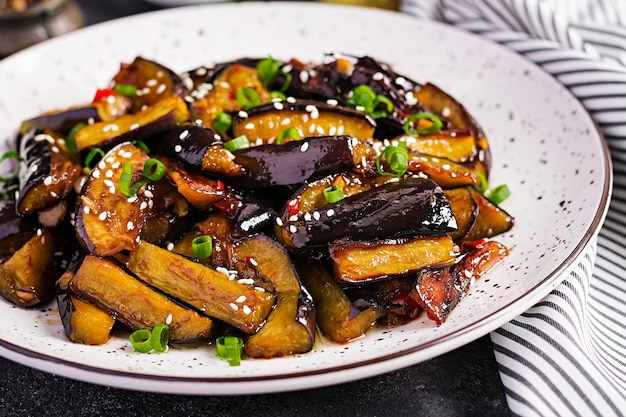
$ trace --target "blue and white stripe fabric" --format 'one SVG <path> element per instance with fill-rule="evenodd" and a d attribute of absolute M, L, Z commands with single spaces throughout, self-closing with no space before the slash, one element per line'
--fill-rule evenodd
<path fill-rule="evenodd" d="M 421 18 L 437 19 L 467 30 L 506 46 L 529 59 L 551 74 L 579 99 L 598 123 L 609 145 L 614 165 L 614 192 L 606 221 L 594 246 L 560 286 L 535 306 L 491 335 L 509 406 L 513 415 L 528 416 L 626 416 L 626 0 L 404 0 L 403 11 Z"/>

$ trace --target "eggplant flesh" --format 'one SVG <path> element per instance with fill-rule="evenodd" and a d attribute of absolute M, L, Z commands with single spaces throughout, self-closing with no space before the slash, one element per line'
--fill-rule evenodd
<path fill-rule="evenodd" d="M 389 183 L 354 195 L 334 203 L 321 207 L 316 210 L 282 220 L 277 233 L 287 245 L 296 248 L 307 246 L 324 245 L 340 239 L 359 240 L 367 240 L 426 235 L 442 235 L 457 229 L 457 224 L 449 204 L 441 188 L 431 180 L 414 178 Z"/>

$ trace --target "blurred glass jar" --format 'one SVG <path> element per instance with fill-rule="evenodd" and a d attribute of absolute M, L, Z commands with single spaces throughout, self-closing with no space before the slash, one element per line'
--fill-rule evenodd
<path fill-rule="evenodd" d="M 373 7 L 396 11 L 400 9 L 403 0 L 319 0 L 328 3 L 335 3 L 349 5 L 362 6 L 369 7 Z"/>
<path fill-rule="evenodd" d="M 18 1 L 0 0 L 0 58 L 11 54 L 39 42 L 84 26 L 84 16 L 77 4 L 70 0 L 62 0 Z"/>

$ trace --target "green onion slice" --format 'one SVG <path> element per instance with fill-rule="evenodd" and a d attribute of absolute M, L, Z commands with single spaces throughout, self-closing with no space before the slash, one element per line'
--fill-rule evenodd
<path fill-rule="evenodd" d="M 150 153 L 150 149 L 149 148 L 145 142 L 141 140 L 135 140 L 131 142 L 133 145 L 139 148 L 148 154 Z"/>
<path fill-rule="evenodd" d="M 159 353 L 166 352 L 170 333 L 168 325 L 161 323 L 154 326 L 150 336 L 150 341 L 152 349 Z"/>
<path fill-rule="evenodd" d="M 303 138 L 302 137 L 297 129 L 293 128 L 287 128 L 282 130 L 277 139 L 276 143 L 280 145 L 281 144 L 286 140 L 284 139 L 300 140 Z"/>
<path fill-rule="evenodd" d="M 328 204 L 331 204 L 341 200 L 345 198 L 344 197 L 343 189 L 340 187 L 333 185 L 323 190 L 323 192 L 325 199 Z"/>
<path fill-rule="evenodd" d="M 477 170 L 476 169 L 476 174 L 480 181 L 480 183 L 474 187 L 478 190 L 479 194 L 483 194 L 487 191 L 488 187 L 488 181 L 486 177 L 481 171 Z"/>
<path fill-rule="evenodd" d="M 238 103 L 246 110 L 257 106 L 261 104 L 260 98 L 258 94 L 254 88 L 246 86 L 239 88 L 236 92 L 235 96 Z"/>
<path fill-rule="evenodd" d="M 213 129 L 219 133 L 223 133 L 227 131 L 231 127 L 232 123 L 232 117 L 230 114 L 222 112 L 218 112 L 213 121 Z"/>
<path fill-rule="evenodd" d="M 386 97 L 381 95 L 377 95 L 373 103 L 373 110 L 371 114 L 375 119 L 385 117 L 389 115 L 394 109 L 394 105 L 390 99 Z M 382 103 L 385 107 L 380 110 L 376 110 Z"/>
<path fill-rule="evenodd" d="M 407 135 L 425 135 L 437 132 L 444 126 L 440 118 L 433 114 L 428 112 L 420 112 L 414 114 L 407 118 L 404 124 L 404 130 Z M 429 120 L 433 123 L 428 128 L 424 129 L 412 129 L 411 123 L 416 120 L 420 120 L 422 119 Z"/>
<path fill-rule="evenodd" d="M 279 101 L 286 101 L 287 97 L 283 92 L 274 90 L 269 93 L 268 102 Z"/>
<path fill-rule="evenodd" d="M 94 148 L 90 150 L 85 159 L 84 164 L 86 167 L 91 169 L 105 154 L 103 150 L 99 148 Z M 93 161 L 93 166 L 92 164 Z"/>
<path fill-rule="evenodd" d="M 388 98 L 382 95 L 378 95 L 367 85 L 363 84 L 355 87 L 350 96 L 346 101 L 346 105 L 356 108 L 362 109 L 362 112 L 375 118 L 385 117 L 393 111 L 394 106 L 392 101 Z"/>
<path fill-rule="evenodd" d="M 127 197 L 132 197 L 136 195 L 139 190 L 148 181 L 144 180 L 140 181 L 135 184 L 131 186 L 131 184 L 133 173 L 133 168 L 131 164 L 127 162 L 123 162 L 122 173 L 118 182 L 118 186 L 121 193 Z"/>
<path fill-rule="evenodd" d="M 507 199 L 511 194 L 510 190 L 506 184 L 504 184 L 496 187 L 488 194 L 487 199 L 493 203 L 493 204 L 498 205 Z"/>
<path fill-rule="evenodd" d="M 77 151 L 77 147 L 75 139 L 75 136 L 78 131 L 79 130 L 88 125 L 84 122 L 80 122 L 75 125 L 69 132 L 66 139 L 66 143 L 67 147 L 72 153 L 76 153 Z"/>
<path fill-rule="evenodd" d="M 16 161 L 16 162 L 20 162 L 22 159 L 17 152 L 13 151 L 6 151 L 0 158 L 0 163 L 8 159 L 12 159 Z M 13 180 L 18 177 L 19 171 L 19 164 L 18 164 L 11 175 L 7 177 L 4 177 L 0 176 L 0 182 L 8 182 Z"/>
<path fill-rule="evenodd" d="M 216 339 L 216 343 L 217 355 L 221 358 L 225 359 L 229 362 L 230 366 L 238 366 L 240 365 L 243 347 L 243 340 L 237 337 L 233 336 L 222 336 Z"/>
<path fill-rule="evenodd" d="M 165 168 L 163 163 L 157 159 L 153 158 L 149 158 L 145 163 L 143 169 L 144 176 L 151 181 L 158 181 L 163 178 L 165 172 Z"/>
<path fill-rule="evenodd" d="M 377 158 L 376 163 L 377 170 L 380 175 L 399 177 L 403 175 L 408 169 L 408 157 L 407 144 L 403 141 L 399 141 L 397 146 L 391 145 L 386 147 Z M 385 172 L 382 161 L 384 158 L 391 172 Z"/>
<path fill-rule="evenodd" d="M 241 149 L 247 148 L 251 145 L 248 139 L 245 135 L 242 135 L 224 143 L 223 145 L 225 149 L 231 152 L 234 152 Z"/>
<path fill-rule="evenodd" d="M 147 353 L 151 351 L 153 347 L 151 342 L 152 336 L 152 332 L 148 329 L 141 329 L 135 331 L 130 334 L 130 340 L 131 344 L 136 351 L 142 353 Z"/>
<path fill-rule="evenodd" d="M 291 74 L 287 72 L 282 71 L 281 66 L 283 63 L 269 56 L 269 57 L 261 60 L 257 65 L 257 71 L 260 79 L 264 88 L 267 90 L 271 84 L 279 74 L 285 76 L 285 82 L 279 91 L 283 93 L 287 90 L 292 80 Z"/>
<path fill-rule="evenodd" d="M 113 90 L 119 93 L 127 96 L 131 96 L 135 95 L 138 89 L 138 87 L 134 85 L 120 84 L 119 83 L 114 85 Z"/>
<path fill-rule="evenodd" d="M 207 235 L 203 235 L 195 238 L 192 242 L 192 250 L 194 258 L 198 259 L 202 259 L 207 258 L 212 255 L 213 249 L 213 240 L 211 236 Z"/>

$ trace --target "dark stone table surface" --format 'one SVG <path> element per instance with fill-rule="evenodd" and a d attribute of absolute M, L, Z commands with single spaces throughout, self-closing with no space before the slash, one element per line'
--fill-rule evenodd
<path fill-rule="evenodd" d="M 262 395 L 232 396 L 198 396 L 168 395 L 131 391 L 86 383 L 46 373 L 0 358 L 0 417 L 17 416 L 43 416 L 47 417 L 66 416 L 156 416 L 203 417 L 241 416 L 259 417 L 306 416 L 334 417 L 369 416 L 385 417 L 420 416 L 505 416 L 510 414 L 489 337 L 486 336 L 474 342 L 428 361 L 393 372 L 354 382 L 344 383 L 340 380 L 333 386 L 293 392 Z M 155 6 L 136 0 L 79 0 L 88 25 L 124 16 L 156 10 Z"/>

